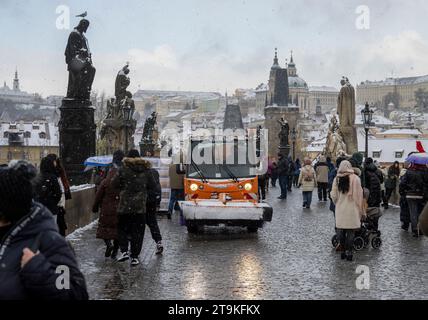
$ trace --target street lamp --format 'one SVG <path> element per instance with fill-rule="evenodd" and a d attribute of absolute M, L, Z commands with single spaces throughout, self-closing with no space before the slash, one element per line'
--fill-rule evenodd
<path fill-rule="evenodd" d="M 293 161 L 295 161 L 295 145 L 297 138 L 297 132 L 295 128 L 294 126 L 290 134 L 291 139 L 292 143 L 293 151 L 292 150 L 293 157 Z"/>
<path fill-rule="evenodd" d="M 133 111 L 126 98 L 123 103 L 122 110 L 122 114 L 125 126 L 125 154 L 127 154 L 128 150 L 128 130 L 129 124 L 132 118 L 133 112 Z"/>
<path fill-rule="evenodd" d="M 362 120 L 365 131 L 365 159 L 369 158 L 368 157 L 368 135 L 370 127 L 372 123 L 373 114 L 373 110 L 370 109 L 368 102 L 366 102 L 365 107 L 365 108 L 361 110 L 361 112 Z"/>

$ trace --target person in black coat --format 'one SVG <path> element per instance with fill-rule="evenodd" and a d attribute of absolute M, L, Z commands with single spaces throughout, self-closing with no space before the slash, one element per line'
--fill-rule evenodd
<path fill-rule="evenodd" d="M 159 174 L 157 170 L 151 167 L 149 170 L 155 182 L 156 187 L 154 188 L 148 189 L 146 205 L 146 225 L 149 227 L 152 237 L 156 244 L 156 254 L 162 254 L 164 248 L 162 242 L 162 238 L 156 217 L 156 214 L 161 201 L 161 188 Z"/>
<path fill-rule="evenodd" d="M 0 170 L 0 300 L 27 300 L 31 299 L 44 300 L 88 300 L 88 295 L 84 277 L 78 268 L 76 260 L 72 250 L 65 240 L 58 232 L 58 228 L 51 213 L 45 206 L 33 200 L 31 179 L 35 177 L 35 168 L 24 161 L 20 161 L 12 167 Z"/>
<path fill-rule="evenodd" d="M 410 166 L 400 181 L 399 190 L 401 196 L 406 198 L 410 215 L 410 221 L 412 232 L 414 237 L 418 237 L 420 234 L 418 227 L 418 220 L 421 213 L 424 207 L 427 202 L 428 196 L 428 174 L 427 167 L 424 165 L 411 164 Z"/>
<path fill-rule="evenodd" d="M 35 178 L 34 184 L 35 200 L 41 203 L 45 206 L 50 210 L 52 214 L 56 215 L 58 212 L 58 204 L 61 199 L 62 193 L 58 178 L 55 161 L 48 157 L 44 157 L 41 161 L 40 167 L 40 171 L 39 175 Z"/>
<path fill-rule="evenodd" d="M 367 158 L 364 169 L 365 181 L 365 186 L 369 191 L 369 196 L 367 202 L 369 208 L 367 213 L 368 217 L 372 223 L 374 230 L 378 230 L 378 222 L 380 215 L 380 206 L 382 201 L 381 184 L 378 173 L 378 169 L 371 158 Z"/>

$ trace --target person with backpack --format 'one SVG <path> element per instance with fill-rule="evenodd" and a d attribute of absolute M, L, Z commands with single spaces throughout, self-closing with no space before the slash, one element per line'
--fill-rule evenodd
<path fill-rule="evenodd" d="M 122 165 L 112 183 L 117 188 L 120 190 L 120 199 L 118 207 L 118 235 L 119 245 L 121 253 L 116 261 L 121 262 L 131 259 L 131 265 L 135 266 L 140 263 L 139 256 L 141 252 L 144 237 L 146 221 L 146 207 L 148 190 L 156 189 L 156 183 L 150 171 L 151 166 L 150 162 L 140 157 L 139 150 L 131 149 L 123 160 Z M 129 252 L 129 243 L 130 245 L 130 255 Z"/>
<path fill-rule="evenodd" d="M 316 178 L 316 174 L 311 161 L 309 158 L 304 158 L 304 165 L 301 170 L 298 182 L 299 187 L 302 187 L 303 204 L 303 208 L 311 209 L 310 208 L 312 200 L 312 195 L 317 183 Z"/>
<path fill-rule="evenodd" d="M 321 155 L 318 162 L 315 167 L 316 174 L 317 178 L 318 199 L 321 203 L 321 201 L 327 201 L 327 197 L 328 181 L 329 168 L 325 157 Z"/>

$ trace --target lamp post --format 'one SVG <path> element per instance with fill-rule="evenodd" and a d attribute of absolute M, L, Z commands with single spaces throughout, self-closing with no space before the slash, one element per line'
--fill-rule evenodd
<path fill-rule="evenodd" d="M 123 103 L 122 109 L 122 113 L 125 127 L 125 154 L 129 153 L 128 152 L 128 134 L 129 122 L 131 121 L 133 113 L 133 111 L 131 107 L 127 101 L 127 99 L 125 99 Z"/>
<path fill-rule="evenodd" d="M 291 137 L 293 152 L 292 150 L 293 157 L 293 161 L 295 161 L 295 145 L 297 138 L 297 132 L 295 128 L 294 126 L 290 134 L 290 136 Z"/>
<path fill-rule="evenodd" d="M 371 110 L 369 105 L 366 101 L 365 108 L 361 110 L 362 121 L 365 131 L 365 159 L 369 158 L 368 157 L 368 135 L 370 127 L 372 123 L 373 114 L 373 110 Z"/>

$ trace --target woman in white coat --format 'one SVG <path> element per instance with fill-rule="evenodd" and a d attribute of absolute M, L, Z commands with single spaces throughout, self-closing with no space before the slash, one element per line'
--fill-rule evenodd
<path fill-rule="evenodd" d="M 361 225 L 361 218 L 365 213 L 363 207 L 363 191 L 360 179 L 355 173 L 350 162 L 345 160 L 340 163 L 337 175 L 333 182 L 332 189 L 330 196 L 336 207 L 335 216 L 336 222 L 336 226 L 340 243 L 345 250 L 341 255 L 341 259 L 345 259 L 352 261 L 353 255 L 352 253 L 355 230 L 359 229 Z"/>

